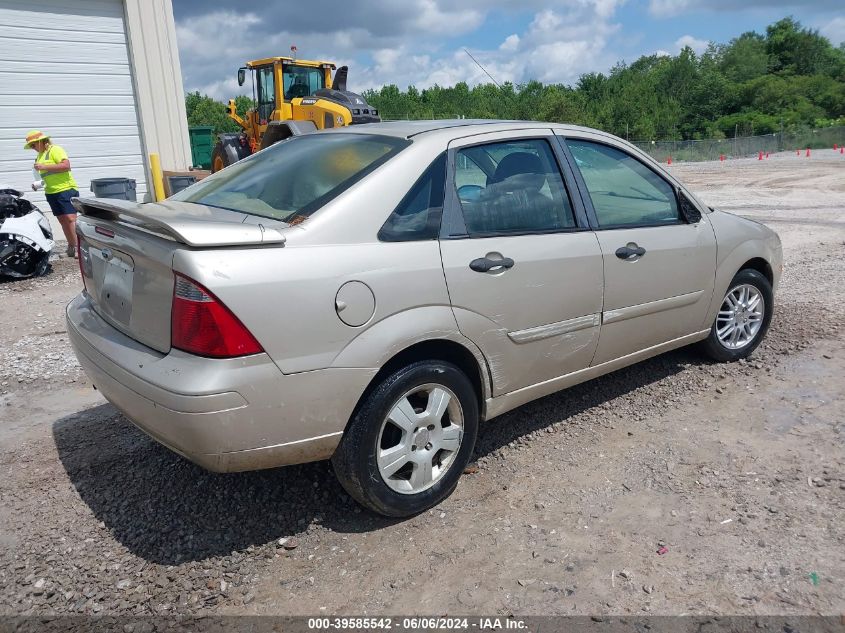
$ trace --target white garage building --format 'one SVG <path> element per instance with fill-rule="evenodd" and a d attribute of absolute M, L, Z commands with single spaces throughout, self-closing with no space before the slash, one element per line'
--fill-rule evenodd
<path fill-rule="evenodd" d="M 29 193 L 26 197 L 48 211 L 42 192 L 32 193 L 34 151 L 22 149 L 24 137 L 29 129 L 40 129 L 52 135 L 53 142 L 66 148 L 81 195 L 90 195 L 90 179 L 102 177 L 125 177 L 135 179 L 139 201 L 150 200 L 149 153 L 159 153 L 163 169 L 187 169 L 191 162 L 182 83 L 171 0 L 0 0 L 0 182 Z"/>

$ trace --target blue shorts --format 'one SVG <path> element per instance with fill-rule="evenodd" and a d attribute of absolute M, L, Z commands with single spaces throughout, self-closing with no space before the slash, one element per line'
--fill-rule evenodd
<path fill-rule="evenodd" d="M 54 194 L 45 194 L 46 199 L 55 217 L 78 213 L 71 203 L 71 198 L 79 196 L 79 192 L 75 189 L 69 190 Z"/>

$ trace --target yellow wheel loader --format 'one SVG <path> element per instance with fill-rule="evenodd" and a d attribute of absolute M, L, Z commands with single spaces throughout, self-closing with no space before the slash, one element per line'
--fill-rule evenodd
<path fill-rule="evenodd" d="M 321 129 L 381 121 L 377 111 L 368 104 L 363 97 L 346 89 L 348 67 L 339 67 L 332 79 L 332 72 L 337 67 L 331 62 L 300 60 L 289 57 L 274 57 L 249 62 L 238 70 L 238 85 L 245 84 L 247 71 L 252 72 L 254 101 L 258 104 L 241 118 L 237 113 L 234 99 L 228 102 L 228 116 L 244 129 L 241 133 L 221 134 L 212 154 L 212 171 L 217 171 L 257 151 L 289 137 L 308 133 Z"/>

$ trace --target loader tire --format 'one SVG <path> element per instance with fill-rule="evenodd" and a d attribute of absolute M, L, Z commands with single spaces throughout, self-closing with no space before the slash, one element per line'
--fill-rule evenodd
<path fill-rule="evenodd" d="M 231 164 L 225 148 L 223 142 L 218 142 L 215 146 L 212 153 L 212 167 L 211 172 L 215 173 L 223 169 Z"/>
<path fill-rule="evenodd" d="M 246 157 L 250 154 L 249 148 L 242 144 L 238 134 L 227 134 L 220 137 L 213 150 L 211 161 L 212 167 L 211 171 L 214 173 L 223 169 Z"/>

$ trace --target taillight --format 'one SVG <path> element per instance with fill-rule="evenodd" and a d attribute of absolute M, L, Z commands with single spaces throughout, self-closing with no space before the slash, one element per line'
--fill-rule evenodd
<path fill-rule="evenodd" d="M 228 358 L 248 355 L 263 352 L 263 348 L 234 314 L 209 291 L 194 281 L 180 274 L 176 274 L 174 288 L 172 310 L 171 343 L 173 347 L 197 355 L 219 358 Z"/>

